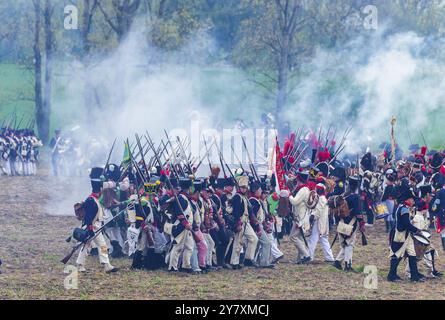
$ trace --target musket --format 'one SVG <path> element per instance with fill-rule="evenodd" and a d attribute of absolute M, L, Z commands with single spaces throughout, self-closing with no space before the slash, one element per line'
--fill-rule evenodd
<path fill-rule="evenodd" d="M 368 244 L 365 233 L 361 230 L 360 229 L 361 235 L 361 237 L 362 245 L 365 246 Z"/>
<path fill-rule="evenodd" d="M 68 255 L 67 255 L 60 261 L 64 264 L 68 263 L 68 262 L 76 251 L 81 247 L 83 246 L 82 250 L 83 250 L 87 243 L 95 239 L 106 227 L 123 213 L 127 210 L 125 209 L 124 209 L 117 214 L 100 228 L 95 232 L 94 236 L 89 237 L 83 242 L 78 243 L 76 246 L 74 246 Z"/>
<path fill-rule="evenodd" d="M 428 145 L 422 131 L 420 131 L 420 134 L 422 138 L 423 142 L 425 146 L 429 146 Z"/>
<path fill-rule="evenodd" d="M 224 167 L 224 164 L 228 170 L 230 175 L 234 182 L 237 188 L 239 188 L 239 185 L 233 173 L 227 163 L 224 159 L 223 155 L 220 149 L 216 143 L 216 138 L 214 135 L 215 146 L 217 150 L 221 162 L 223 167 Z"/>
<path fill-rule="evenodd" d="M 331 250 L 334 245 L 338 237 L 338 232 L 336 232 L 335 236 L 331 244 L 330 248 Z"/>
<path fill-rule="evenodd" d="M 113 150 L 117 139 L 116 137 L 112 145 L 110 152 L 109 152 L 107 160 L 102 174 L 104 174 L 106 169 L 109 164 Z M 56 142 L 56 146 L 60 140 L 60 139 Z"/>
<path fill-rule="evenodd" d="M 231 149 L 235 157 L 239 164 L 241 169 L 244 171 L 245 171 L 241 161 L 240 160 L 237 155 L 237 154 L 234 149 L 233 145 L 230 142 Z"/>
<path fill-rule="evenodd" d="M 293 165 L 292 163 L 292 168 L 291 166 L 290 171 L 295 167 L 300 160 L 304 154 L 304 153 L 308 147 L 308 146 L 307 144 L 299 154 L 297 158 L 295 160 Z"/>
<path fill-rule="evenodd" d="M 243 143 L 245 150 L 246 150 L 249 162 L 249 166 L 253 173 L 256 180 L 259 181 L 261 181 L 260 180 L 257 173 L 251 158 L 250 156 L 249 149 L 248 151 L 247 146 L 244 138 L 242 135 L 241 139 L 242 138 Z"/>
<path fill-rule="evenodd" d="M 18 130 L 20 127 L 21 123 L 22 123 L 25 116 L 24 114 L 23 114 L 16 128 Z"/>
<path fill-rule="evenodd" d="M 212 170 L 211 162 L 210 160 L 209 153 L 209 149 L 208 149 L 206 140 L 204 135 L 203 134 L 203 139 L 206 150 L 206 153 L 209 167 L 210 173 Z"/>
<path fill-rule="evenodd" d="M 173 165 L 179 164 L 179 169 L 181 170 L 181 174 L 184 176 L 186 176 L 186 175 L 182 167 L 178 161 L 177 159 L 175 150 L 172 144 L 168 134 L 166 130 L 164 128 L 164 132 L 166 136 L 167 140 L 167 144 L 169 144 L 172 151 L 172 153 L 174 161 L 175 164 Z"/>
<path fill-rule="evenodd" d="M 329 137 L 330 131 L 332 127 L 332 125 L 330 125 L 327 132 L 326 137 L 325 147 L 326 149 L 329 142 Z"/>
<path fill-rule="evenodd" d="M 193 174 L 193 171 L 189 162 L 183 146 L 179 137 L 180 136 L 176 136 L 178 145 L 179 144 L 181 152 L 181 156 L 182 156 L 184 163 L 185 161 L 186 166 L 188 169 L 190 174 Z"/>
<path fill-rule="evenodd" d="M 408 125 L 407 121 L 406 116 L 404 117 L 406 130 L 410 141 L 411 146 L 413 144 L 410 134 L 408 127 Z"/>
<path fill-rule="evenodd" d="M 142 148 L 142 143 L 141 145 L 140 140 L 138 135 L 136 132 L 135 136 L 136 140 L 136 143 L 139 149 L 140 155 L 142 158 L 141 160 L 144 167 L 147 180 L 148 180 L 148 176 L 149 172 L 147 165 L 145 161 L 144 154 L 144 152 Z M 130 158 L 132 156 L 131 152 L 130 154 Z"/>
<path fill-rule="evenodd" d="M 174 188 L 172 184 L 171 183 L 170 179 L 166 174 L 166 179 L 169 189 L 173 191 L 173 193 L 174 197 L 179 209 L 180 209 L 182 214 L 185 216 L 184 211 L 184 209 L 181 204 L 174 190 Z M 152 148 L 154 152 L 154 155 L 158 164 L 162 166 L 162 163 L 154 147 L 154 145 L 152 142 Z M 194 233 L 193 230 L 187 230 L 191 232 L 194 237 Z"/>
<path fill-rule="evenodd" d="M 201 159 L 198 159 L 199 161 L 196 167 L 197 170 L 201 164 L 206 157 L 208 158 L 208 159 L 210 170 L 211 171 L 210 161 L 209 157 L 211 150 L 211 149 L 216 142 L 217 141 L 213 141 L 208 150 L 207 148 L 207 144 L 206 147 L 207 151 L 206 152 Z M 221 165 L 225 176 L 225 170 L 223 165 L 222 167 L 222 163 Z M 204 140 L 205 144 L 206 144 L 205 138 Z"/>

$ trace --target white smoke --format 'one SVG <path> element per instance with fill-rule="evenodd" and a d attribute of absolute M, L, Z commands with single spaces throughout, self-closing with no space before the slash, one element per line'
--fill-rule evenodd
<path fill-rule="evenodd" d="M 330 124 L 336 125 L 339 132 L 344 131 L 344 127 L 351 123 L 354 128 L 348 139 L 348 151 L 357 152 L 367 146 L 376 149 L 382 141 L 389 141 L 390 123 L 392 116 L 397 117 L 396 134 L 397 142 L 406 149 L 410 143 L 424 144 L 420 132 L 423 132 L 430 147 L 436 147 L 442 143 L 440 127 L 433 126 L 436 119 L 444 115 L 445 95 L 445 82 L 442 75 L 445 70 L 444 62 L 429 54 L 429 40 L 421 37 L 412 32 L 401 33 L 387 36 L 384 29 L 369 37 L 362 37 L 352 41 L 342 48 L 334 50 L 319 50 L 310 63 L 304 68 L 305 74 L 295 91 L 295 102 L 287 115 L 296 125 L 307 124 L 313 128 L 317 128 L 322 120 L 325 131 Z M 434 44 L 442 46 L 439 42 Z"/>
<path fill-rule="evenodd" d="M 80 125 L 83 135 L 79 138 L 84 145 L 91 145 L 92 139 L 97 139 L 102 145 L 85 154 L 90 158 L 97 157 L 91 162 L 91 166 L 103 166 L 109 149 L 114 138 L 119 138 L 111 161 L 119 164 L 122 159 L 124 138 L 134 138 L 134 133 L 144 133 L 147 129 L 156 141 L 164 137 L 163 130 L 182 129 L 189 131 L 192 121 L 199 120 L 200 130 L 233 127 L 233 119 L 239 118 L 258 123 L 261 113 L 272 111 L 274 101 L 264 100 L 255 95 L 255 87 L 247 81 L 248 75 L 230 66 L 210 64 L 207 59 L 216 51 L 214 42 L 202 31 L 177 53 L 160 52 L 150 45 L 145 34 L 132 31 L 124 42 L 113 52 L 107 56 L 93 57 L 86 68 L 78 61 L 64 62 L 70 75 L 62 80 L 65 91 L 65 100 L 54 109 L 63 109 L 72 121 L 71 126 Z M 310 62 L 304 64 L 290 100 L 292 105 L 287 109 L 286 116 L 294 130 L 301 126 L 317 130 L 321 122 L 325 131 L 331 123 L 337 127 L 337 142 L 348 124 L 353 124 L 353 130 L 349 136 L 347 152 L 356 153 L 368 146 L 376 150 L 382 141 L 389 141 L 390 123 L 392 115 L 397 118 L 396 139 L 405 149 L 411 142 L 423 144 L 419 132 L 423 132 L 431 147 L 442 144 L 440 120 L 445 114 L 445 64 L 429 52 L 432 42 L 411 32 L 387 35 L 382 28 L 373 35 L 360 37 L 335 50 L 318 50 Z M 67 207 L 80 200 L 77 194 L 86 193 L 85 183 L 72 183 L 63 204 L 57 212 L 65 212 Z M 97 97 L 90 97 L 88 107 L 84 108 L 85 84 L 95 89 Z M 442 43 L 434 42 L 437 52 L 444 48 Z"/>

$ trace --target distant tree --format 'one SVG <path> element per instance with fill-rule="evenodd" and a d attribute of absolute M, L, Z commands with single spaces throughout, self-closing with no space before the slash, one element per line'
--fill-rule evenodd
<path fill-rule="evenodd" d="M 127 35 L 130 30 L 136 16 L 142 0 L 111 0 L 111 8 L 108 12 L 104 3 L 110 1 L 98 0 L 98 6 L 108 24 L 117 35 L 119 42 Z"/>

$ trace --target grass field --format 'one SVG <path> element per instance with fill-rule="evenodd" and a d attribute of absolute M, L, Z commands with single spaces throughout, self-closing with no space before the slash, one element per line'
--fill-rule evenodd
<path fill-rule="evenodd" d="M 367 231 L 369 244 L 366 248 L 357 243 L 354 258 L 354 266 L 360 273 L 344 273 L 325 263 L 319 248 L 316 254 L 316 260 L 312 265 L 300 266 L 291 263 L 295 258 L 295 250 L 286 238 L 282 245 L 286 257 L 275 270 L 245 269 L 238 271 L 220 271 L 202 275 L 170 274 L 165 271 L 130 271 L 130 260 L 122 259 L 111 261 L 122 269 L 118 274 L 107 275 L 102 272 L 96 257 L 89 257 L 87 263 L 89 273 L 80 275 L 77 290 L 65 290 L 64 285 L 65 274 L 64 267 L 59 261 L 70 250 L 70 245 L 64 241 L 78 222 L 73 216 L 51 216 L 52 210 L 51 195 L 63 195 L 71 192 L 70 183 L 56 182 L 45 169 L 38 177 L 18 177 L 14 178 L 0 177 L 0 184 L 9 186 L 0 193 L 0 257 L 4 263 L 0 277 L 0 299 L 205 299 L 248 299 L 252 300 L 271 299 L 355 299 L 359 300 L 376 299 L 388 300 L 397 299 L 445 299 L 444 280 L 431 279 L 424 283 L 412 283 L 408 280 L 398 284 L 390 283 L 385 280 L 388 269 L 388 257 L 387 236 L 384 232 L 382 223 L 377 223 L 376 227 Z M 364 282 L 366 275 L 362 273 L 366 265 L 375 265 L 378 269 L 378 289 L 365 289 Z M 433 241 L 440 254 L 438 269 L 445 270 L 445 264 L 438 234 L 433 234 Z M 404 264 L 399 267 L 399 275 L 403 276 Z M 424 266 L 419 263 L 421 272 L 427 273 Z M 339 251 L 338 244 L 334 247 L 334 254 Z M 73 208 L 67 207 L 66 212 L 70 213 Z"/>

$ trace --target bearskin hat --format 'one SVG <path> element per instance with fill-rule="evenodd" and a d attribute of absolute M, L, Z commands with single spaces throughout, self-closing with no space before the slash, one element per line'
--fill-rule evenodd
<path fill-rule="evenodd" d="M 348 181 L 350 189 L 354 190 L 358 188 L 360 181 L 359 177 L 357 176 L 349 176 L 348 179 Z"/>
<path fill-rule="evenodd" d="M 317 164 L 316 167 L 323 175 L 324 177 L 328 177 L 329 175 L 330 167 L 328 163 L 326 162 L 321 162 Z"/>
<path fill-rule="evenodd" d="M 442 164 L 444 160 L 442 154 L 440 153 L 435 153 L 432 158 L 430 162 L 430 166 L 435 169 L 439 169 Z"/>
<path fill-rule="evenodd" d="M 188 190 L 190 187 L 191 189 L 192 183 L 191 179 L 187 178 L 180 178 L 179 183 L 180 189 L 183 190 Z"/>
<path fill-rule="evenodd" d="M 220 189 L 224 189 L 224 188 L 226 185 L 226 180 L 228 179 L 224 178 L 217 178 L 215 182 L 214 187 Z"/>
<path fill-rule="evenodd" d="M 339 178 L 341 181 L 345 181 L 346 179 L 346 172 L 344 168 L 342 167 L 337 167 L 332 171 L 331 176 Z"/>
<path fill-rule="evenodd" d="M 194 192 L 201 192 L 204 188 L 204 180 L 198 179 L 193 182 Z"/>
<path fill-rule="evenodd" d="M 417 199 L 417 197 L 414 192 L 412 188 L 404 184 L 402 184 L 399 188 L 398 202 L 400 203 L 405 201 L 411 198 L 413 199 Z"/>
<path fill-rule="evenodd" d="M 367 152 L 362 158 L 360 163 L 364 171 L 372 171 L 372 156 L 370 152 Z"/>
<path fill-rule="evenodd" d="M 385 175 L 385 176 L 388 181 L 395 182 L 397 179 L 397 171 L 394 171 L 396 170 L 389 168 L 391 169 L 386 170 Z"/>
<path fill-rule="evenodd" d="M 104 169 L 100 167 L 95 167 L 91 169 L 89 177 L 90 177 L 91 185 L 93 189 L 98 189 L 102 187 L 103 183 L 103 175 Z"/>
<path fill-rule="evenodd" d="M 432 186 L 430 185 L 424 185 L 420 187 L 419 186 L 420 195 L 422 198 L 431 193 L 432 193 Z"/>
<path fill-rule="evenodd" d="M 250 190 L 253 194 L 254 193 L 258 190 L 261 189 L 261 183 L 258 181 L 253 181 L 250 185 Z"/>

